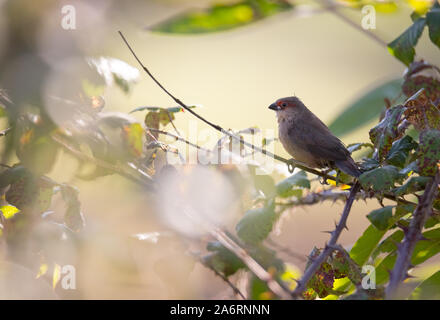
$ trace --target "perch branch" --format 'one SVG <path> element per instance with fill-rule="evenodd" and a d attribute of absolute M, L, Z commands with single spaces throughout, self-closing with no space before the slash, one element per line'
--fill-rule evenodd
<path fill-rule="evenodd" d="M 228 136 L 253 149 L 263 154 L 273 158 L 279 161 L 283 162 L 289 166 L 293 166 L 316 175 L 323 177 L 322 178 L 336 181 L 336 178 L 327 174 L 314 169 L 308 167 L 301 162 L 293 159 L 286 159 L 282 157 L 270 152 L 265 149 L 256 146 L 243 140 L 243 139 L 235 135 L 229 131 L 199 115 L 179 99 L 169 92 L 154 76 L 138 57 L 130 45 L 121 31 L 118 31 L 122 39 L 135 59 L 141 67 L 154 82 L 171 98 L 178 104 L 194 116 L 205 123 L 223 134 Z"/>
<path fill-rule="evenodd" d="M 360 189 L 360 183 L 356 182 L 351 189 L 349 196 L 345 205 L 339 222 L 337 225 L 335 230 L 331 232 L 331 236 L 330 240 L 323 251 L 314 259 L 312 263 L 307 269 L 303 277 L 299 280 L 296 288 L 293 293 L 293 297 L 299 297 L 306 288 L 307 284 L 322 264 L 327 258 L 335 249 L 340 235 L 346 226 L 347 219 L 356 196 L 356 195 Z"/>
<path fill-rule="evenodd" d="M 437 172 L 434 178 L 426 186 L 425 191 L 418 204 L 413 214 L 413 217 L 407 230 L 403 242 L 398 247 L 397 258 L 393 269 L 390 276 L 390 280 L 386 290 L 386 299 L 394 299 L 398 293 L 397 290 L 399 286 L 408 276 L 407 272 L 410 266 L 412 254 L 415 246 L 418 241 L 422 239 L 422 231 L 425 223 L 431 212 L 433 202 L 438 192 L 440 180 L 440 172 Z"/>

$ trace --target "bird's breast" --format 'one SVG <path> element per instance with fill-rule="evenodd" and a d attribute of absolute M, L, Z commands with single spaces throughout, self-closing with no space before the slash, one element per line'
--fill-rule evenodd
<path fill-rule="evenodd" d="M 301 145 L 301 140 L 300 132 L 296 132 L 299 131 L 294 128 L 295 124 L 287 120 L 279 122 L 279 137 L 280 141 L 287 152 L 295 159 L 304 163 L 310 167 L 322 167 L 322 164 L 317 162 L 317 159 Z"/>

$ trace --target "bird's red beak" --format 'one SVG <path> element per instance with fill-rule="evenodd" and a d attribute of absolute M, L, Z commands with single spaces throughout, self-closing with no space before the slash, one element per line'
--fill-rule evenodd
<path fill-rule="evenodd" d="M 272 103 L 268 108 L 272 110 L 277 111 L 281 110 L 281 109 L 276 103 Z"/>

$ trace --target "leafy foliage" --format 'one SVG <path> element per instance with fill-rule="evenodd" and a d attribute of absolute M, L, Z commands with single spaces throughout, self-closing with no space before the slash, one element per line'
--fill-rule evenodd
<path fill-rule="evenodd" d="M 415 52 L 414 46 L 415 47 L 422 33 L 425 26 L 426 22 L 425 18 L 419 18 L 401 35 L 389 44 L 388 45 L 390 52 L 394 56 L 405 64 L 408 65 L 414 60 Z"/>
<path fill-rule="evenodd" d="M 275 279 L 283 290 L 305 287 L 300 293 L 304 299 L 381 299 L 385 297 L 385 286 L 400 254 L 420 208 L 425 189 L 439 170 L 440 150 L 440 68 L 422 60 L 414 62 L 415 48 L 426 25 L 432 42 L 440 48 L 440 8 L 437 2 L 431 8 L 411 2 L 413 24 L 388 46 L 391 53 L 409 67 L 402 79 L 394 79 L 370 90 L 347 107 L 330 125 L 330 130 L 338 136 L 349 133 L 374 120 L 378 122 L 369 132 L 370 141 L 354 143 L 346 147 L 350 153 L 362 150 L 364 157 L 359 165 L 363 173 L 357 178 L 339 174 L 336 180 L 323 187 L 310 174 L 328 178 L 337 176 L 334 170 L 324 174 L 305 167 L 288 177 L 279 172 L 272 174 L 257 174 L 257 169 L 265 170 L 260 163 L 241 161 L 256 151 L 243 145 L 244 136 L 259 134 L 258 128 L 252 127 L 234 132 L 236 139 L 225 133 L 214 145 L 204 148 L 182 137 L 174 122 L 184 109 L 180 106 L 142 106 L 130 111 L 146 113 L 143 122 L 138 122 L 129 115 L 105 110 L 104 92 L 114 84 L 126 94 L 130 93 L 139 76 L 139 70 L 120 60 L 108 57 L 88 58 L 86 62 L 97 78 L 85 77 L 74 81 L 81 84 L 71 96 L 53 98 L 59 105 L 68 105 L 72 112 L 64 121 L 55 121 L 46 107 L 40 101 L 24 106 L 12 100 L 0 89 L 0 116 L 11 126 L 0 135 L 5 142 L 4 163 L 0 171 L 0 240 L 14 256 L 22 242 L 32 243 L 32 254 L 24 260 L 32 260 L 36 252 L 40 257 L 37 263 L 33 262 L 37 278 L 47 276 L 49 266 L 53 266 L 52 285 L 55 290 L 60 280 L 62 254 L 56 255 L 45 243 L 79 246 L 84 238 L 85 217 L 83 213 L 79 190 L 74 185 L 51 180 L 51 172 L 62 150 L 77 158 L 79 168 L 75 177 L 90 180 L 116 173 L 136 184 L 135 196 L 148 193 L 148 210 L 163 216 L 172 211 L 172 232 L 178 243 L 179 259 L 160 257 L 154 268 L 160 279 L 171 284 L 186 280 L 186 275 L 192 270 L 193 262 L 176 269 L 174 265 L 185 255 L 195 257 L 233 288 L 233 276 L 246 275 L 248 282 L 246 297 L 253 299 L 277 299 L 281 297 L 269 282 Z M 338 201 L 347 199 L 347 192 L 352 199 L 374 198 L 382 205 L 365 215 L 370 224 L 349 250 L 337 244 L 314 247 L 308 258 L 303 276 L 281 258 L 280 252 L 298 257 L 287 248 L 277 247 L 269 237 L 288 209 L 320 203 L 327 200 Z M 160 33 L 183 34 L 209 33 L 237 28 L 295 8 L 290 2 L 282 0 L 243 0 L 225 4 L 218 4 L 201 11 L 191 11 L 158 24 L 151 29 Z M 407 256 L 411 261 L 410 269 L 438 255 L 440 251 L 440 199 L 437 194 L 426 206 L 428 218 L 414 241 L 414 248 Z M 197 153 L 196 166 L 186 164 L 179 147 L 163 142 L 169 128 L 175 131 L 174 138 L 213 157 L 227 154 L 229 160 L 239 158 L 240 162 L 202 164 L 202 156 Z M 410 299 L 438 298 L 439 272 L 425 279 L 420 279 Z M 363 268 L 366 264 L 375 266 L 377 287 L 375 291 L 362 290 Z M 216 177 L 206 183 L 206 176 L 191 178 L 191 173 L 202 166 Z M 372 3 L 386 12 L 396 10 L 396 4 Z M 185 233 L 179 227 L 195 228 L 192 223 L 205 230 Z M 342 218 L 335 231 L 330 231 L 334 243 L 336 231 L 344 229 L 345 223 Z M 179 158 L 182 167 L 170 162 L 170 154 Z M 351 1 L 350 7 L 361 8 L 363 1 Z M 153 236 L 149 242 L 163 241 L 163 237 Z M 264 149 L 273 140 L 263 138 Z M 220 218 L 210 214 L 215 211 L 221 212 Z M 196 192 L 199 183 L 204 190 Z M 306 278 L 309 269 L 314 273 Z M 157 210 L 163 206 L 170 210 Z"/>

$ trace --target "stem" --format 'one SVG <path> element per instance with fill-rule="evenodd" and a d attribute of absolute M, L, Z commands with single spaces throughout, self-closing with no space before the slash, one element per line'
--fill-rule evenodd
<path fill-rule="evenodd" d="M 293 294 L 294 297 L 299 297 L 306 288 L 307 284 L 322 264 L 330 255 L 337 247 L 337 243 L 338 239 L 344 228 L 346 228 L 346 223 L 353 203 L 355 199 L 356 195 L 360 189 L 360 183 L 356 182 L 351 189 L 350 193 L 344 208 L 339 222 L 337 225 L 335 230 L 331 232 L 331 236 L 330 240 L 323 251 L 313 261 L 313 262 L 306 271 L 302 278 L 298 281 L 298 285 L 294 291 Z"/>
<path fill-rule="evenodd" d="M 387 288 L 386 289 L 386 299 L 395 299 L 398 293 L 397 290 L 399 286 L 408 276 L 407 272 L 411 265 L 411 259 L 414 248 L 417 242 L 422 239 L 422 232 L 424 225 L 432 210 L 432 204 L 437 194 L 440 181 L 440 171 L 435 176 L 427 185 L 424 193 L 420 200 L 418 205 L 413 213 L 413 217 L 407 230 L 403 242 L 398 247 L 397 258 L 393 269 L 390 276 L 390 280 Z"/>

